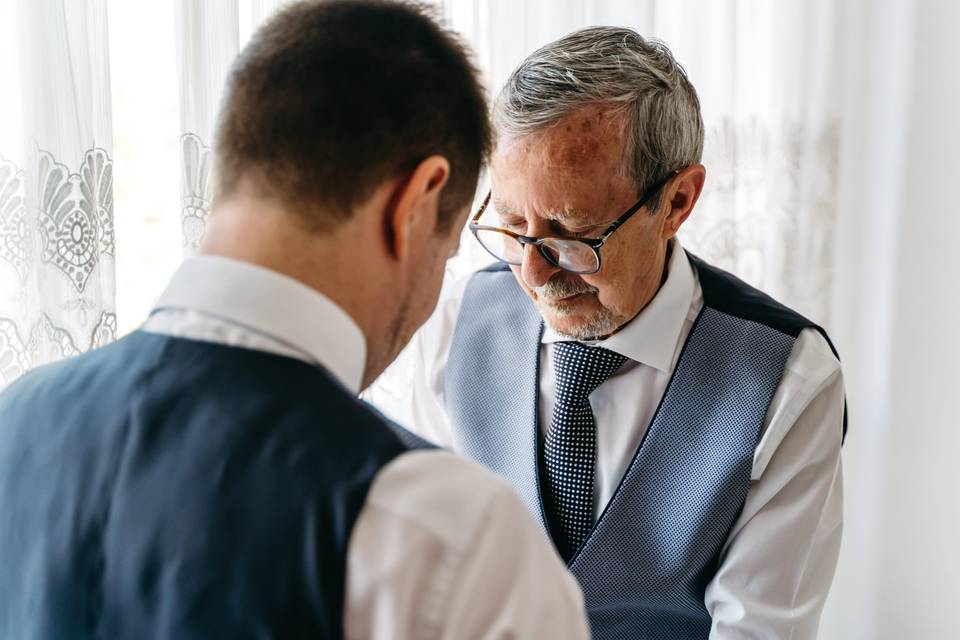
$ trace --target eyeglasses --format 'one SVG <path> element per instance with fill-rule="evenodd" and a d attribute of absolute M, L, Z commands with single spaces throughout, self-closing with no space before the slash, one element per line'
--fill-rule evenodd
<path fill-rule="evenodd" d="M 521 265 L 525 245 L 534 246 L 548 263 L 569 272 L 584 275 L 599 272 L 601 265 L 600 249 L 612 234 L 648 203 L 658 191 L 679 173 L 679 169 L 673 171 L 647 189 L 638 201 L 621 215 L 597 238 L 534 237 L 517 234 L 507 229 L 479 224 L 479 220 L 489 205 L 493 191 L 488 193 L 481 206 L 469 224 L 469 228 L 482 247 L 492 256 L 502 262 L 512 265 Z"/>

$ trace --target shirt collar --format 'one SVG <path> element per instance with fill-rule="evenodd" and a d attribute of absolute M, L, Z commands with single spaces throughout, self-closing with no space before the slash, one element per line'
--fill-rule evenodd
<path fill-rule="evenodd" d="M 688 258 L 678 241 L 674 240 L 666 280 L 655 296 L 639 314 L 618 332 L 601 341 L 588 343 L 612 350 L 632 360 L 648 365 L 665 372 L 671 372 L 681 333 L 695 294 L 695 278 Z M 542 343 L 550 343 L 569 340 L 547 326 L 543 332 Z"/>
<path fill-rule="evenodd" d="M 362 331 L 348 314 L 326 296 L 294 279 L 274 271 L 248 263 L 224 257 L 203 255 L 186 259 L 176 272 L 156 305 L 154 312 L 171 308 L 191 310 L 216 317 L 268 336 L 297 350 L 326 368 L 343 384 L 354 393 L 359 393 L 365 366 L 366 344 Z"/>

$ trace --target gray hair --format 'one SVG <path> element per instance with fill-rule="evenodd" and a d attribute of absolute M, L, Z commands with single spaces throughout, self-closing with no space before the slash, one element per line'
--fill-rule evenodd
<path fill-rule="evenodd" d="M 704 130 L 698 97 L 684 70 L 663 42 L 644 38 L 629 28 L 599 26 L 578 30 L 535 51 L 514 70 L 495 101 L 493 117 L 500 136 L 519 137 L 546 129 L 579 108 L 596 103 L 611 103 L 622 109 L 627 119 L 627 139 L 623 170 L 635 183 L 639 193 L 674 170 L 701 162 Z M 652 211 L 659 207 L 659 193 L 653 203 Z"/>

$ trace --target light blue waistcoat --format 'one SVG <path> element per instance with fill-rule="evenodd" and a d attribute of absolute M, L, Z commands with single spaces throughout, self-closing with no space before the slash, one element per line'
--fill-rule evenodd
<path fill-rule="evenodd" d="M 708 638 L 711 620 L 704 603 L 704 591 L 717 570 L 721 550 L 745 500 L 751 477 L 753 457 L 766 413 L 798 334 L 805 328 L 817 326 L 730 275 L 689 256 L 703 290 L 704 306 L 690 333 L 665 394 L 619 486 L 592 531 L 568 565 L 582 586 L 595 639 Z M 510 481 L 546 533 L 550 533 L 540 492 L 538 404 L 540 339 L 543 329 L 542 317 L 505 267 L 497 266 L 475 274 L 468 284 L 455 331 L 445 379 L 445 401 L 453 427 L 456 451 L 489 467 Z"/>

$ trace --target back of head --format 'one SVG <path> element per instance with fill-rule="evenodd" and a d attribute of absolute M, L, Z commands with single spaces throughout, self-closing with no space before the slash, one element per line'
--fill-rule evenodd
<path fill-rule="evenodd" d="M 216 139 L 217 199 L 229 198 L 240 188 L 253 189 L 256 196 L 276 199 L 316 231 L 328 231 L 350 216 L 354 207 L 367 199 L 382 182 L 414 169 L 425 158 L 435 154 L 448 158 L 452 174 L 441 195 L 438 230 L 448 229 L 458 211 L 469 204 L 490 145 L 490 126 L 482 86 L 464 48 L 455 35 L 439 26 L 424 5 L 386 0 L 305 0 L 283 9 L 256 33 L 238 58 L 229 77 Z"/>
<path fill-rule="evenodd" d="M 629 28 L 600 26 L 578 30 L 531 53 L 513 72 L 496 100 L 493 112 L 499 136 L 520 137 L 547 129 L 579 108 L 592 104 L 607 103 L 621 110 L 627 121 L 623 173 L 635 182 L 638 194 L 675 169 L 699 163 L 702 155 L 704 132 L 698 97 L 685 72 L 664 43 L 646 39 Z"/>

